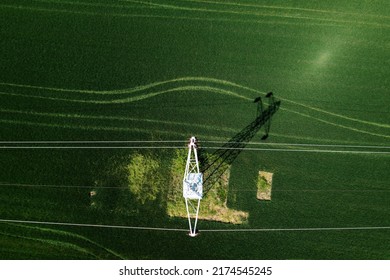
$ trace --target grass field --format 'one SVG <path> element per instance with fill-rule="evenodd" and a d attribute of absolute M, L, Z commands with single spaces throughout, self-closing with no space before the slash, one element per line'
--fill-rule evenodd
<path fill-rule="evenodd" d="M 139 1 L 79 0 L 57 1 L 53 0 L 21 1 L 2 0 L 0 7 L 0 259 L 373 259 L 390 259 L 390 6 L 387 1 L 283 1 L 151 0 Z M 256 106 L 253 99 L 270 91 L 281 101 L 279 110 L 273 115 L 269 137 L 262 142 L 263 128 L 232 163 L 227 198 L 228 208 L 249 213 L 248 222 L 238 225 L 209 221 L 199 221 L 198 227 L 201 233 L 196 239 L 186 236 L 187 219 L 168 217 L 163 195 L 141 203 L 121 184 L 124 175 L 119 167 L 137 154 L 145 155 L 159 163 L 159 194 L 168 190 L 170 163 L 177 149 L 187 149 L 186 142 L 191 135 L 197 136 L 203 150 L 211 154 L 256 118 Z M 271 201 L 258 201 L 256 197 L 259 170 L 273 173 Z M 96 188 L 103 194 L 98 207 L 92 207 L 89 192 Z"/>

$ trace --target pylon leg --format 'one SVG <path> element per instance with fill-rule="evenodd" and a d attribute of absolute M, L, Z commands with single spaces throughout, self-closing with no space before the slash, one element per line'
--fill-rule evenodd
<path fill-rule="evenodd" d="M 197 236 L 198 232 L 197 231 L 197 224 L 199 211 L 200 205 L 200 200 L 199 198 L 197 204 L 196 209 L 189 199 L 186 198 L 185 201 L 188 219 L 189 227 L 190 231 L 189 232 L 189 236 L 193 237 Z M 193 224 L 192 221 L 192 220 L 194 220 Z"/>

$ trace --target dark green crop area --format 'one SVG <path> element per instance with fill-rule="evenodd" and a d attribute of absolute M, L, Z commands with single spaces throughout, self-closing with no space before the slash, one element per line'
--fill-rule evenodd
<path fill-rule="evenodd" d="M 1 0 L 0 9 L 0 259 L 340 259 L 390 259 L 390 4 L 386 0 L 356 1 L 176 0 L 113 1 L 105 0 L 45 0 L 27 1 Z M 167 192 L 174 147 L 187 149 L 186 143 L 191 134 L 198 137 L 201 149 L 210 154 L 234 137 L 256 118 L 255 98 L 261 96 L 267 106 L 266 93 L 271 91 L 281 104 L 271 119 L 269 137 L 263 141 L 264 127 L 257 131 L 251 141 L 231 164 L 227 201 L 228 208 L 249 213 L 247 222 L 237 225 L 199 220 L 200 235 L 194 239 L 187 236 L 188 220 L 168 216 L 163 194 Z M 128 166 L 135 154 L 145 155 L 154 166 L 149 173 L 153 198 L 137 200 L 123 184 L 124 173 L 120 166 Z M 273 172 L 272 201 L 256 200 L 258 171 Z M 99 227 L 99 225 L 128 227 L 124 228 Z M 171 231 L 150 228 L 176 229 Z M 89 196 L 96 189 L 96 197 Z"/>

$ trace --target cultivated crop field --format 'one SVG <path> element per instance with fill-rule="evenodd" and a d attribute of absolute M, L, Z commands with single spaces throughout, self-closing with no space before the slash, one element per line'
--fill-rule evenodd
<path fill-rule="evenodd" d="M 98 0 L 44 0 L 28 1 L 2 0 L 0 7 L 0 259 L 382 259 L 390 259 L 390 8 L 388 1 L 339 1 L 171 0 L 120 1 Z M 187 237 L 188 221 L 183 217 L 167 214 L 183 207 L 184 199 L 176 209 L 170 195 L 180 187 L 181 161 L 179 155 L 186 155 L 188 138 L 194 134 L 199 140 L 200 152 L 227 160 L 229 174 L 222 178 L 227 187 L 210 191 L 210 200 L 219 205 L 212 214 L 245 213 L 241 223 L 229 223 L 208 219 L 198 221 L 200 235 L 195 238 Z M 264 96 L 271 91 L 280 103 L 279 108 L 260 129 L 249 126 L 257 117 L 257 105 L 252 100 L 261 96 L 266 109 L 269 98 Z M 272 173 L 272 199 L 263 201 L 256 198 L 259 171 Z M 268 139 L 261 140 L 267 124 L 270 128 Z M 230 148 L 235 154 L 227 156 L 220 147 Z M 245 144 L 237 147 L 231 140 Z"/>

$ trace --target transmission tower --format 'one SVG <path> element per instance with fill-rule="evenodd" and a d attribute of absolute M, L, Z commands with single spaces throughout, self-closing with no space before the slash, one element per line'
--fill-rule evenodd
<path fill-rule="evenodd" d="M 189 225 L 189 236 L 193 237 L 197 235 L 197 229 L 196 229 L 199 211 L 200 204 L 203 194 L 203 174 L 199 170 L 199 163 L 198 159 L 197 150 L 198 146 L 196 137 L 192 136 L 188 145 L 189 149 L 183 181 L 183 196 L 185 200 L 186 207 Z"/>

